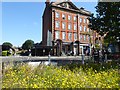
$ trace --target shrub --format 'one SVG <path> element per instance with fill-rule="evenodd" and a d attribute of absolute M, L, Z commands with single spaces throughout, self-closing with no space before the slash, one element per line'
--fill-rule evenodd
<path fill-rule="evenodd" d="M 2 51 L 2 56 L 7 56 L 7 52 L 9 51 Z"/>
<path fill-rule="evenodd" d="M 6 51 L 2 51 L 2 56 L 10 56 L 11 55 L 8 50 L 4 50 Z"/>

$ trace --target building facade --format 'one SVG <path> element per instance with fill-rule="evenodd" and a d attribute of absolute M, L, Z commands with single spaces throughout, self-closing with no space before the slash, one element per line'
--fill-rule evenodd
<path fill-rule="evenodd" d="M 71 51 L 73 55 L 76 55 L 85 54 L 86 52 L 91 53 L 91 48 L 96 42 L 96 38 L 98 38 L 99 40 L 99 35 L 88 27 L 89 23 L 88 17 L 89 18 L 91 14 L 92 13 L 88 11 L 81 7 L 81 8 L 76 7 L 70 0 L 66 0 L 62 2 L 50 2 L 50 0 L 46 0 L 45 5 L 46 3 L 46 6 L 43 15 L 43 24 L 42 41 L 42 45 L 47 46 L 52 46 L 53 48 L 53 54 L 55 55 L 59 55 L 63 54 L 64 55 L 70 53 Z"/>

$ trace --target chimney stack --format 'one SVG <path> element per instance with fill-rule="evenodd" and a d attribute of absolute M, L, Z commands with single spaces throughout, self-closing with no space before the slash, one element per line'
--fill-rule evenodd
<path fill-rule="evenodd" d="M 46 3 L 45 1 L 46 6 L 49 6 L 50 2 L 50 0 L 46 0 Z"/>
<path fill-rule="evenodd" d="M 84 7 L 79 8 L 83 10 L 84 10 Z"/>

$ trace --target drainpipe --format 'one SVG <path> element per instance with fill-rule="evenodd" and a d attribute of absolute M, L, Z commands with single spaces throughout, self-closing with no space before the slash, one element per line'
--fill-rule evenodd
<path fill-rule="evenodd" d="M 78 43 L 77 41 L 78 47 L 78 57 L 79 55 L 79 50 L 80 52 L 79 47 L 79 43 L 80 45 L 79 38 L 79 29 L 78 31 L 79 25 L 79 21 L 78 23 L 79 19 L 79 14 L 77 14 L 77 39 Z"/>

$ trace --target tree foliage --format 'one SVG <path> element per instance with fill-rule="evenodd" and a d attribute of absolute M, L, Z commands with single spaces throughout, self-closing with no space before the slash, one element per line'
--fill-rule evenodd
<path fill-rule="evenodd" d="M 92 29 L 97 31 L 100 35 L 104 36 L 106 33 L 105 39 L 108 39 L 109 43 L 110 41 L 112 42 L 116 42 L 116 38 L 119 37 L 120 37 L 120 29 L 119 31 L 120 27 L 120 3 L 118 2 L 98 2 L 98 5 L 96 7 L 96 11 L 97 13 L 95 18 L 93 15 L 93 13 L 91 16 L 89 20 L 90 20 L 89 28 L 90 27 Z"/>
<path fill-rule="evenodd" d="M 1 45 L 3 46 L 12 47 L 13 45 L 9 42 L 5 42 Z"/>
<path fill-rule="evenodd" d="M 32 48 L 34 43 L 34 41 L 32 40 L 27 40 L 23 43 L 22 48 L 22 49 L 27 50 Z"/>

